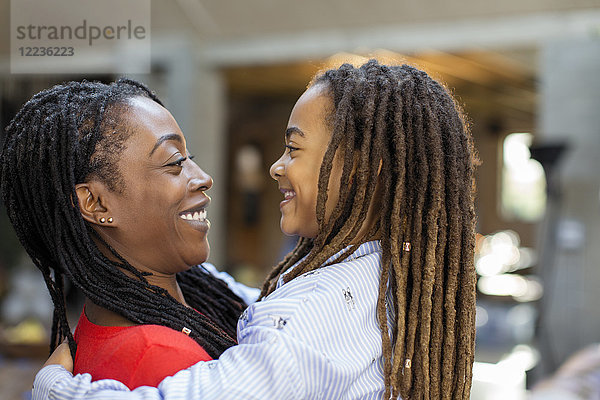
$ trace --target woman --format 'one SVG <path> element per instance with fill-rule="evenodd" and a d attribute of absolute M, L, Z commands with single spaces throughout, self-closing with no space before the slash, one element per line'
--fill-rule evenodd
<path fill-rule="evenodd" d="M 84 376 L 71 377 L 61 366 L 51 365 L 40 371 L 34 384 L 34 398 L 41 399 L 50 392 L 56 398 L 251 398 L 270 399 L 315 398 L 334 399 L 399 397 L 414 399 L 428 398 L 469 399 L 474 348 L 475 282 L 474 264 L 473 153 L 471 140 L 456 104 L 444 88 L 421 71 L 408 66 L 390 67 L 371 61 L 357 69 L 347 64 L 318 76 L 294 106 L 285 135 L 285 152 L 270 170 L 283 194 L 281 226 L 283 232 L 302 236 L 296 248 L 271 273 L 263 287 L 261 300 L 249 306 L 238 323 L 238 345 L 226 350 L 218 360 L 198 364 L 162 382 L 158 389 L 145 388 L 126 393 L 118 382 L 89 383 Z"/>
<path fill-rule="evenodd" d="M 207 260 L 209 251 L 206 209 L 210 201 L 204 192 L 212 186 L 212 179 L 193 162 L 187 152 L 183 135 L 172 116 L 145 86 L 130 80 L 121 80 L 110 85 L 87 82 L 70 82 L 39 93 L 27 102 L 8 126 L 1 156 L 1 191 L 10 219 L 24 247 L 43 274 L 55 306 L 51 350 L 66 336 L 75 359 L 75 372 L 90 372 L 95 380 L 109 378 L 122 380 L 129 388 L 157 384 L 164 378 L 199 361 L 215 358 L 235 343 L 235 323 L 245 305 L 223 282 L 200 268 L 190 268 Z M 64 274 L 84 292 L 86 300 L 74 337 L 67 322 L 63 288 Z"/>

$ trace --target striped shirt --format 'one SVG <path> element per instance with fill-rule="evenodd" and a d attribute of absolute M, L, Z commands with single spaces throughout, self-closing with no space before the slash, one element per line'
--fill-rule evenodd
<path fill-rule="evenodd" d="M 300 276 L 285 284 L 280 280 L 275 291 L 261 301 L 250 305 L 243 313 L 238 323 L 238 344 L 224 352 L 218 360 L 198 363 L 191 367 L 163 380 L 158 388 L 141 387 L 131 391 L 120 382 L 109 380 L 92 382 L 89 374 L 73 376 L 61 366 L 48 366 L 39 372 L 34 383 L 33 399 L 163 399 L 382 399 L 384 390 L 381 335 L 376 313 L 376 307 L 379 289 L 381 249 L 379 240 L 361 244 L 344 262 L 326 266 Z M 220 273 L 235 291 L 242 292 L 240 286 Z M 324 265 L 336 259 L 340 252 L 329 259 Z"/>

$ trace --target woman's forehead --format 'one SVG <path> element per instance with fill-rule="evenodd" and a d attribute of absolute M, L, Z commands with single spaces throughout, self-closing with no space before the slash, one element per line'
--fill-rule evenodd
<path fill-rule="evenodd" d="M 138 96 L 130 99 L 128 103 L 128 110 L 124 113 L 123 118 L 134 134 L 133 136 L 143 140 L 145 136 L 147 141 L 155 141 L 167 134 L 183 135 L 177 123 L 168 110 L 152 100 L 148 98 Z"/>

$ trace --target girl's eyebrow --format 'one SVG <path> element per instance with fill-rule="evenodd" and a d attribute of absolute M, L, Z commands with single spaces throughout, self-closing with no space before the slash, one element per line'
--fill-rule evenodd
<path fill-rule="evenodd" d="M 305 136 L 303 131 L 296 127 L 293 126 L 286 129 L 285 135 L 286 139 L 289 139 L 292 134 L 295 133 L 303 137 Z"/>

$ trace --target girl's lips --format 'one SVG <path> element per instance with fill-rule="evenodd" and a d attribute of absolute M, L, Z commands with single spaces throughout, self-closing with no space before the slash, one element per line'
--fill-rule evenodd
<path fill-rule="evenodd" d="M 294 199 L 296 195 L 295 191 L 294 191 L 290 189 L 286 189 L 280 188 L 280 190 L 284 195 L 284 200 L 280 202 L 280 208 L 281 208 L 288 204 Z"/>
<path fill-rule="evenodd" d="M 284 207 L 286 205 L 290 203 L 293 198 L 291 199 L 287 199 L 280 202 L 280 209 Z"/>

